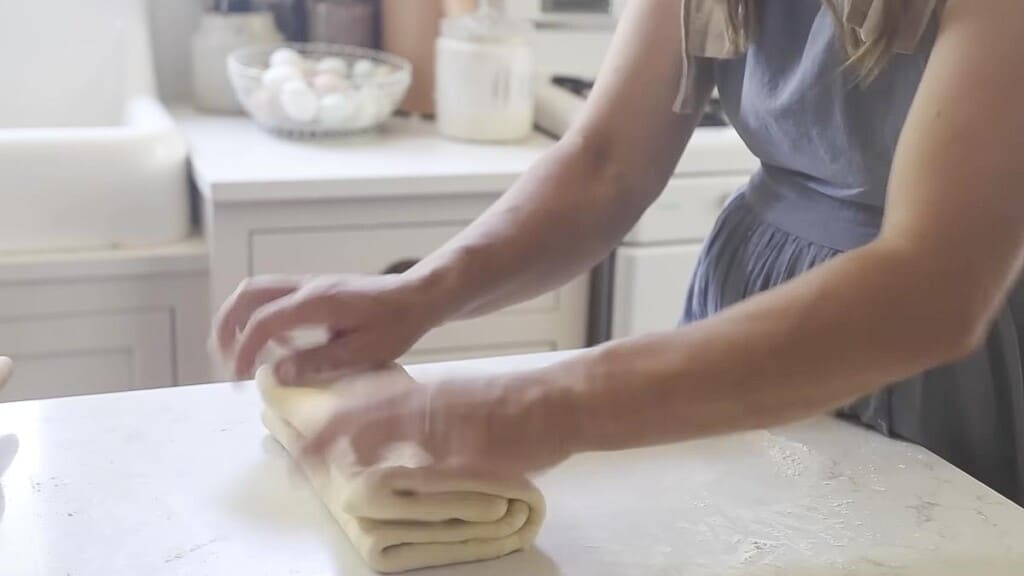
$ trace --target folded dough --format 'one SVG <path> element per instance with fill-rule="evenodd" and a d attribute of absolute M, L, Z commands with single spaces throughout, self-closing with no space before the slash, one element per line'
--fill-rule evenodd
<path fill-rule="evenodd" d="M 347 461 L 333 462 L 326 471 L 305 470 L 315 490 L 369 566 L 376 571 L 386 573 L 498 558 L 530 546 L 536 537 L 545 514 L 545 501 L 537 488 L 524 477 L 498 482 L 473 480 L 431 470 L 423 466 L 428 460 L 416 446 L 396 446 L 379 466 L 361 470 Z M 300 449 L 303 439 L 315 433 L 345 397 L 336 390 L 317 388 L 284 388 L 277 385 L 270 370 L 263 368 L 256 374 L 266 408 L 263 417 L 264 424 L 274 437 L 293 455 Z"/>

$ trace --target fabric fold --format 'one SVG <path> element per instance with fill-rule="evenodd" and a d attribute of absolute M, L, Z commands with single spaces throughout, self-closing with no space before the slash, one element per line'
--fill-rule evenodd
<path fill-rule="evenodd" d="M 493 559 L 527 548 L 533 543 L 545 516 L 546 504 L 540 491 L 525 477 L 499 481 L 484 481 L 428 469 L 426 456 L 414 446 L 399 446 L 388 453 L 382 465 L 366 469 L 357 468 L 345 458 L 335 461 L 325 470 L 303 468 L 315 491 L 342 528 L 355 548 L 372 569 L 385 573 Z M 295 455 L 307 437 L 315 433 L 344 398 L 344 394 L 328 389 L 284 388 L 277 385 L 268 369 L 261 369 L 257 376 L 265 406 L 263 421 L 267 429 L 290 454 Z"/>
<path fill-rule="evenodd" d="M 694 111 L 690 88 L 692 84 L 692 58 L 731 59 L 743 56 L 748 51 L 750 41 L 757 36 L 757 30 L 749 30 L 739 38 L 730 33 L 727 2 L 723 0 L 681 0 L 681 32 L 683 63 L 679 92 L 674 109 L 677 113 Z M 935 13 L 943 8 L 945 0 L 896 0 L 902 4 L 903 17 L 893 42 L 893 52 L 910 54 L 915 51 Z M 882 33 L 886 2 L 895 0 L 842 0 L 840 4 L 843 24 L 853 29 L 865 41 L 875 38 Z"/>

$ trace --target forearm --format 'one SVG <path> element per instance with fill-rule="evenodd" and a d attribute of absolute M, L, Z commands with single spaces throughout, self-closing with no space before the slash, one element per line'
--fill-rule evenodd
<path fill-rule="evenodd" d="M 409 273 L 415 278 L 430 278 L 430 284 L 437 287 L 444 320 L 479 315 L 543 293 L 586 271 L 605 256 L 646 206 L 642 193 L 628 194 L 621 175 L 613 163 L 605 162 L 582 141 L 569 139 L 560 143 L 531 169 L 500 199 L 477 220 L 440 250 L 426 259 Z"/>
<path fill-rule="evenodd" d="M 578 450 L 610 450 L 693 439 L 743 430 L 769 427 L 824 413 L 882 386 L 963 354 L 978 340 L 972 316 L 947 306 L 957 297 L 934 286 L 943 272 L 935 270 L 913 270 L 912 258 L 886 249 L 868 248 L 839 258 L 800 278 L 703 321 L 670 333 L 612 343 L 551 369 L 565 374 L 551 394 L 574 429 L 565 431 Z"/>
<path fill-rule="evenodd" d="M 436 322 L 482 314 L 541 294 L 588 270 L 610 251 L 666 185 L 701 115 L 699 111 L 714 87 L 712 63 L 705 60 L 692 67 L 695 109 L 685 114 L 673 113 L 681 67 L 679 0 L 652 0 L 628 5 L 594 89 L 579 121 L 565 138 L 474 224 L 411 271 L 410 277 L 425 286 Z"/>

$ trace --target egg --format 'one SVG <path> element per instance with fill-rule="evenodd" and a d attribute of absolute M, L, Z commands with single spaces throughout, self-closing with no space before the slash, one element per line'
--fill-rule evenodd
<path fill-rule="evenodd" d="M 316 65 L 316 71 L 319 73 L 332 73 L 343 78 L 349 75 L 349 67 L 347 61 L 338 57 L 328 57 L 319 61 Z"/>
<path fill-rule="evenodd" d="M 375 77 L 378 79 L 384 79 L 394 74 L 395 70 L 392 66 L 384 64 L 377 67 L 375 71 Z"/>
<path fill-rule="evenodd" d="M 334 93 L 321 97 L 320 103 L 319 118 L 326 127 L 338 129 L 351 128 L 355 122 L 360 103 L 356 95 L 348 93 Z"/>
<path fill-rule="evenodd" d="M 312 85 L 314 89 L 319 96 L 323 96 L 332 93 L 339 93 L 348 89 L 348 82 L 334 73 L 321 72 L 316 75 L 313 80 Z"/>
<path fill-rule="evenodd" d="M 305 58 L 298 52 L 292 48 L 282 47 L 274 51 L 270 57 L 270 67 L 281 66 L 291 66 L 301 70 L 305 63 Z"/>
<path fill-rule="evenodd" d="M 296 122 L 307 123 L 315 119 L 318 113 L 319 101 L 313 89 L 302 80 L 290 80 L 282 86 L 279 97 L 282 108 L 288 118 Z"/>
<path fill-rule="evenodd" d="M 287 82 L 295 80 L 302 80 L 303 75 L 300 69 L 294 66 L 286 65 L 278 65 L 270 68 L 263 72 L 261 79 L 263 87 L 272 92 L 277 93 Z"/>
<path fill-rule="evenodd" d="M 373 61 L 366 59 L 359 59 L 354 65 L 352 71 L 353 77 L 359 80 L 367 80 L 373 77 L 377 68 Z"/>

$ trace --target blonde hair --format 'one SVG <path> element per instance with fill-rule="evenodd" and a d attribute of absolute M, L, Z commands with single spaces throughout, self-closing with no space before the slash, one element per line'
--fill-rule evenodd
<path fill-rule="evenodd" d="M 870 83 L 884 67 L 893 49 L 905 12 L 899 4 L 905 0 L 874 0 L 883 3 L 884 13 L 881 32 L 866 41 L 855 28 L 845 23 L 837 0 L 821 0 L 833 14 L 839 34 L 839 41 L 847 57 L 846 68 L 854 71 L 856 82 L 862 85 Z M 731 40 L 740 45 L 746 44 L 754 33 L 756 24 L 758 0 L 719 0 L 726 3 L 728 8 L 728 31 Z"/>

